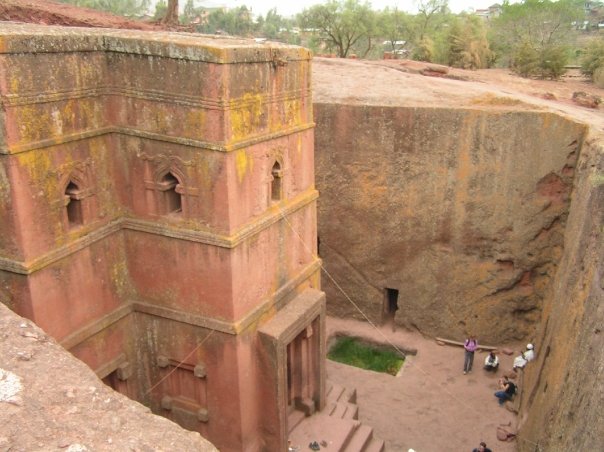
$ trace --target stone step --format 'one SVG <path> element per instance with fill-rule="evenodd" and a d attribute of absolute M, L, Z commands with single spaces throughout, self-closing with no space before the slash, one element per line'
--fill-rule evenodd
<path fill-rule="evenodd" d="M 373 429 L 366 425 L 359 425 L 359 427 L 354 430 L 353 434 L 349 436 L 343 446 L 342 452 L 359 452 L 364 451 L 367 444 L 371 441 L 373 434 Z"/>
<path fill-rule="evenodd" d="M 298 410 L 295 410 L 289 414 L 288 417 L 288 428 L 290 432 L 294 430 L 304 419 L 306 416 L 304 413 Z"/>
<path fill-rule="evenodd" d="M 346 418 L 354 420 L 358 420 L 358 415 L 359 409 L 358 405 L 350 403 L 347 404 L 347 409 L 345 413 L 344 418 Z"/>
<path fill-rule="evenodd" d="M 336 384 L 330 384 L 327 390 L 326 397 L 326 401 L 335 403 L 338 402 L 356 403 L 356 389 L 349 390 L 346 388 Z"/>
<path fill-rule="evenodd" d="M 356 390 L 349 390 L 339 385 L 328 383 L 325 408 L 319 413 L 306 417 L 300 412 L 291 414 L 288 420 L 290 433 L 289 438 L 294 446 L 298 446 L 301 452 L 308 449 L 309 444 L 315 441 L 322 445 L 320 449 L 332 452 L 383 452 L 385 448 L 385 442 L 373 437 L 373 428 L 358 421 L 358 407 L 356 403 Z"/>
<path fill-rule="evenodd" d="M 345 391 L 344 387 L 337 385 L 333 384 L 332 383 L 327 390 L 326 395 L 326 400 L 329 402 L 336 403 L 343 395 Z"/>
<path fill-rule="evenodd" d="M 370 442 L 365 447 L 362 452 L 384 452 L 385 450 L 385 443 L 383 440 L 379 440 L 375 438 L 372 438 Z"/>
<path fill-rule="evenodd" d="M 356 404 L 348 403 L 330 403 L 326 408 L 325 412 L 330 416 L 337 418 L 346 418 L 356 420 L 358 419 L 358 407 Z"/>
<path fill-rule="evenodd" d="M 317 414 L 305 418 L 294 430 L 290 432 L 289 438 L 293 445 L 299 446 L 301 451 L 307 450 L 310 443 L 314 441 L 319 443 L 324 442 L 328 444 L 326 450 L 334 452 L 343 452 L 346 443 L 349 437 L 353 436 L 355 432 L 361 424 L 357 421 L 346 419 L 338 419 L 322 414 Z"/>

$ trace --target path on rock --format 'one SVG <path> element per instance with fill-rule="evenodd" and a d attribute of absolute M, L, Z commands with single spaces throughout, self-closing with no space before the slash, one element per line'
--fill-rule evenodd
<path fill-rule="evenodd" d="M 411 448 L 418 452 L 469 451 L 483 441 L 496 452 L 511 452 L 516 450 L 516 442 L 501 442 L 496 439 L 497 428 L 501 423 L 515 425 L 516 415 L 499 406 L 494 396 L 499 378 L 512 367 L 513 356 L 500 355 L 500 370 L 495 374 L 486 373 L 482 368 L 486 352 L 477 352 L 472 372 L 463 376 L 463 349 L 459 347 L 438 345 L 434 340 L 425 338 L 419 334 L 405 331 L 395 331 L 385 328 L 376 329 L 367 323 L 329 317 L 327 323 L 327 336 L 344 333 L 382 343 L 390 341 L 399 347 L 417 350 L 417 356 L 408 355 L 402 370 L 397 377 L 361 369 L 329 361 L 327 365 L 328 381 L 357 390 L 357 402 L 359 406 L 359 420 L 374 428 L 374 436 L 386 440 L 386 450 L 391 452 L 406 451 Z M 511 349 L 518 350 L 522 344 L 507 345 Z"/>

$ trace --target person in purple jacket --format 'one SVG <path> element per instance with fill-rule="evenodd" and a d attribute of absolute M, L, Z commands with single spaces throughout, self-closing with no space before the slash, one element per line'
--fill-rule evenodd
<path fill-rule="evenodd" d="M 464 346 L 465 352 L 463 373 L 466 374 L 472 370 L 473 361 L 475 352 L 478 347 L 478 343 L 474 335 L 470 335 L 464 342 Z"/>

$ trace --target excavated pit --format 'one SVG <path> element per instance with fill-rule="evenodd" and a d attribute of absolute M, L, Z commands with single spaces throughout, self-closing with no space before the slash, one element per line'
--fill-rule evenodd
<path fill-rule="evenodd" d="M 521 375 L 517 451 L 547 450 L 552 451 L 599 449 L 604 432 L 598 408 L 604 401 L 604 383 L 600 376 L 604 355 L 604 342 L 601 330 L 604 301 L 603 229 L 604 217 L 603 114 L 574 106 L 563 98 L 550 101 L 527 85 L 517 90 L 482 84 L 479 75 L 456 77 L 465 80 L 436 80 L 409 73 L 407 64 L 314 59 L 314 84 L 316 183 L 321 194 L 318 219 L 321 257 L 329 275 L 321 284 L 327 295 L 330 315 L 385 322 L 427 334 L 461 339 L 472 332 L 483 344 L 528 339 L 537 345 L 537 360 Z M 560 83 L 560 94 L 569 90 Z M 345 289 L 345 296 L 331 281 Z M 391 293 L 399 294 L 392 304 Z"/>
<path fill-rule="evenodd" d="M 543 302 L 563 251 L 565 225 L 572 193 L 574 169 L 586 131 L 585 125 L 548 112 L 398 107 L 315 103 L 317 183 L 321 196 L 319 211 L 320 254 L 329 272 L 374 323 L 382 322 L 385 312 L 392 311 L 396 325 L 419 330 L 426 335 L 459 338 L 471 332 L 487 343 L 501 343 L 530 338 L 541 317 Z M 324 283 L 330 314 L 342 317 L 364 317 L 328 279 Z M 386 294 L 394 290 L 400 295 L 393 309 Z"/>

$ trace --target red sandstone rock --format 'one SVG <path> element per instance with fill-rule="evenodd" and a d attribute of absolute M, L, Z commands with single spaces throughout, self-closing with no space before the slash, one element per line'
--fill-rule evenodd
<path fill-rule="evenodd" d="M 594 109 L 598 107 L 602 100 L 599 96 L 590 95 L 584 92 L 574 92 L 572 96 L 572 101 L 581 106 Z"/>
<path fill-rule="evenodd" d="M 113 28 L 148 30 L 157 30 L 162 28 L 153 24 L 132 20 L 96 9 L 84 8 L 50 0 L 1 0 L 0 5 L 0 20 L 53 25 Z"/>

